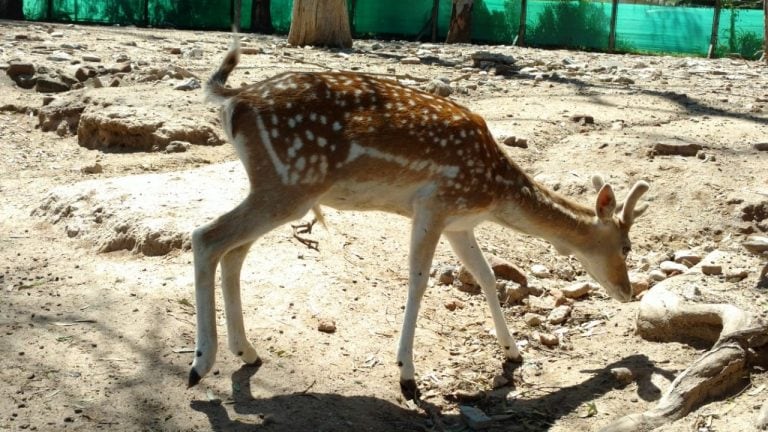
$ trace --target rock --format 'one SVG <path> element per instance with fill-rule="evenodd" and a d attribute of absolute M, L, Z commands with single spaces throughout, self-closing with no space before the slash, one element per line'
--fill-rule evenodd
<path fill-rule="evenodd" d="M 547 295 L 546 296 L 536 297 L 529 297 L 528 300 L 529 308 L 534 311 L 549 311 L 553 310 L 556 306 L 556 300 L 553 296 Z"/>
<path fill-rule="evenodd" d="M 703 263 L 700 267 L 703 274 L 710 276 L 717 276 L 722 274 L 723 270 L 722 266 L 718 264 L 712 263 Z"/>
<path fill-rule="evenodd" d="M 761 143 L 757 143 L 753 144 L 753 148 L 758 151 L 768 151 L 768 142 L 763 142 Z"/>
<path fill-rule="evenodd" d="M 498 53 L 494 53 L 487 51 L 477 51 L 471 54 L 471 58 L 473 61 L 473 67 L 480 67 L 484 62 L 501 64 L 506 65 L 514 65 L 515 61 L 514 57 L 507 55 Z"/>
<path fill-rule="evenodd" d="M 104 87 L 103 83 L 99 77 L 91 77 L 86 83 L 86 84 L 91 86 L 94 88 L 100 88 Z"/>
<path fill-rule="evenodd" d="M 59 51 L 57 51 L 45 58 L 48 60 L 58 62 L 71 62 L 73 59 L 71 55 L 65 52 Z"/>
<path fill-rule="evenodd" d="M 476 430 L 488 428 L 494 421 L 480 409 L 466 405 L 460 405 L 459 408 L 461 416 L 470 428 Z"/>
<path fill-rule="evenodd" d="M 474 277 L 464 265 L 461 265 L 457 273 L 457 278 L 461 283 L 476 286 L 477 282 L 475 281 Z"/>
<path fill-rule="evenodd" d="M 631 272 L 628 274 L 632 291 L 634 297 L 641 293 L 649 289 L 650 285 L 649 277 L 641 273 Z M 665 279 L 667 277 L 661 272 Z"/>
<path fill-rule="evenodd" d="M 571 307 L 567 305 L 561 305 L 556 307 L 551 311 L 547 317 L 548 322 L 555 325 L 564 323 L 567 319 L 571 312 Z"/>
<path fill-rule="evenodd" d="M 686 265 L 687 267 L 691 267 L 697 264 L 701 261 L 701 256 L 698 254 L 690 250 L 682 250 L 674 252 L 674 261 Z"/>
<path fill-rule="evenodd" d="M 450 96 L 453 91 L 450 85 L 438 79 L 434 79 L 427 84 L 425 89 L 427 93 L 438 95 L 444 97 Z"/>
<path fill-rule="evenodd" d="M 457 286 L 458 290 L 472 295 L 476 295 L 481 293 L 482 291 L 481 287 L 477 285 L 465 283 L 462 283 Z"/>
<path fill-rule="evenodd" d="M 115 77 L 110 81 L 109 86 L 110 87 L 119 87 L 121 84 L 121 80 L 117 77 Z"/>
<path fill-rule="evenodd" d="M 649 272 L 649 277 L 654 281 L 659 282 L 665 280 L 667 277 L 665 272 L 661 270 L 657 269 L 653 270 Z"/>
<path fill-rule="evenodd" d="M 530 285 L 530 284 L 526 287 L 528 288 L 529 296 L 541 297 L 544 293 L 545 292 L 544 288 L 538 285 Z"/>
<path fill-rule="evenodd" d="M 612 78 L 612 82 L 620 84 L 634 84 L 634 80 L 628 77 L 624 76 L 619 76 Z"/>
<path fill-rule="evenodd" d="M 546 266 L 539 264 L 535 264 L 531 266 L 531 274 L 538 278 L 547 278 L 551 277 L 551 275 L 550 271 Z"/>
<path fill-rule="evenodd" d="M 442 285 L 452 285 L 454 282 L 456 269 L 452 266 L 448 266 L 440 269 L 438 276 L 438 283 Z"/>
<path fill-rule="evenodd" d="M 42 131 L 46 132 L 51 131 L 59 131 L 65 124 L 71 134 L 75 134 L 77 130 L 82 113 L 86 108 L 85 104 L 78 100 L 65 97 L 57 98 L 41 108 L 38 113 L 38 123 Z"/>
<path fill-rule="evenodd" d="M 580 283 L 573 284 L 566 287 L 561 290 L 564 297 L 574 299 L 580 298 L 586 295 L 597 288 L 596 285 L 589 282 L 578 282 Z"/>
<path fill-rule="evenodd" d="M 611 374 L 618 383 L 622 386 L 626 386 L 634 381 L 634 375 L 632 371 L 628 368 L 624 367 L 620 367 L 616 368 L 609 369 Z"/>
<path fill-rule="evenodd" d="M 652 147 L 651 153 L 654 155 L 664 156 L 665 155 L 674 155 L 690 157 L 696 156 L 699 151 L 703 149 L 701 145 L 693 143 L 681 142 L 674 141 L 676 142 L 663 142 L 655 143 Z"/>
<path fill-rule="evenodd" d="M 555 335 L 550 333 L 543 333 L 539 334 L 539 339 L 542 344 L 549 347 L 556 346 L 560 343 L 558 336 Z"/>
<path fill-rule="evenodd" d="M 519 302 L 523 299 L 528 296 L 528 288 L 512 281 L 502 281 L 497 284 L 497 289 L 500 295 L 500 299 L 503 303 L 510 304 L 514 304 Z"/>
<path fill-rule="evenodd" d="M 570 121 L 582 124 L 594 124 L 594 120 L 593 116 L 584 114 L 575 114 L 570 117 Z"/>
<path fill-rule="evenodd" d="M 496 277 L 501 279 L 513 281 L 523 286 L 527 286 L 528 284 L 527 278 L 522 270 L 516 265 L 504 259 L 494 255 L 488 255 L 487 258 L 492 269 Z"/>
<path fill-rule="evenodd" d="M 184 82 L 174 87 L 175 90 L 188 91 L 197 89 L 201 88 L 201 85 L 199 80 L 195 78 L 189 78 Z"/>
<path fill-rule="evenodd" d="M 336 325 L 334 321 L 329 319 L 321 319 L 318 324 L 318 331 L 326 333 L 333 333 L 337 330 Z"/>
<path fill-rule="evenodd" d="M 673 261 L 663 261 L 660 265 L 661 270 L 665 272 L 668 276 L 669 275 L 684 273 L 688 270 L 688 267 L 683 264 L 677 263 Z"/>
<path fill-rule="evenodd" d="M 88 78 L 96 76 L 96 72 L 94 69 L 87 67 L 80 67 L 76 69 L 75 73 L 75 77 L 78 81 L 83 82 L 85 82 Z"/>
<path fill-rule="evenodd" d="M 129 73 L 132 71 L 132 67 L 130 63 L 129 62 L 126 62 L 122 63 L 117 63 L 107 68 L 106 69 L 107 73 L 113 74 L 122 73 Z"/>
<path fill-rule="evenodd" d="M 11 62 L 6 70 L 6 74 L 13 79 L 20 75 L 34 75 L 36 69 L 34 64 L 26 62 Z"/>
<path fill-rule="evenodd" d="M 457 299 L 452 299 L 450 300 L 449 300 L 444 303 L 444 307 L 450 311 L 453 311 L 457 309 L 463 309 L 465 306 L 463 302 Z"/>
<path fill-rule="evenodd" d="M 540 325 L 543 321 L 544 317 L 541 314 L 531 313 L 530 312 L 525 314 L 523 318 L 525 323 L 530 327 L 536 327 Z"/>
<path fill-rule="evenodd" d="M 165 153 L 178 153 L 185 152 L 191 147 L 191 143 L 183 141 L 171 141 L 165 149 Z"/>
<path fill-rule="evenodd" d="M 81 57 L 83 61 L 88 62 L 99 63 L 103 60 L 99 57 L 94 55 L 87 54 L 85 54 Z"/>
<path fill-rule="evenodd" d="M 726 281 L 731 282 L 738 282 L 748 277 L 749 271 L 745 269 L 737 268 L 728 270 L 725 274 Z"/>
<path fill-rule="evenodd" d="M 504 376 L 505 375 L 498 374 L 493 376 L 492 382 L 492 386 L 495 390 L 496 389 L 503 387 L 509 384 L 509 379 Z"/>
<path fill-rule="evenodd" d="M 742 244 L 745 249 L 751 253 L 756 254 L 760 254 L 765 253 L 768 249 L 768 237 L 760 235 L 750 235 Z"/>
<path fill-rule="evenodd" d="M 401 65 L 402 64 L 409 65 L 416 65 L 421 64 L 421 60 L 417 57 L 405 57 L 400 60 Z"/>
<path fill-rule="evenodd" d="M 86 165 L 80 168 L 80 171 L 85 174 L 98 174 L 103 173 L 103 167 L 99 162 L 95 162 L 95 163 L 88 165 Z"/>
<path fill-rule="evenodd" d="M 57 93 L 64 92 L 70 90 L 70 86 L 60 80 L 52 78 L 45 76 L 39 76 L 35 84 L 35 91 L 42 93 Z"/>

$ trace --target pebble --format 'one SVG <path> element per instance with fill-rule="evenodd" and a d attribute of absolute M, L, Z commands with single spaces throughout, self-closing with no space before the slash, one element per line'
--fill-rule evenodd
<path fill-rule="evenodd" d="M 416 65 L 421 64 L 421 60 L 417 57 L 405 57 L 400 60 L 401 65 L 402 64 L 411 65 Z"/>
<path fill-rule="evenodd" d="M 530 327 L 536 327 L 540 325 L 543 321 L 544 317 L 542 315 L 528 312 L 524 315 L 523 319 L 526 324 Z"/>
<path fill-rule="evenodd" d="M 42 93 L 57 93 L 64 92 L 70 90 L 70 86 L 60 80 L 43 76 L 37 78 L 35 85 L 35 91 Z"/>
<path fill-rule="evenodd" d="M 584 114 L 575 114 L 571 116 L 570 115 L 570 120 L 573 122 L 584 124 L 594 124 L 594 120 L 593 116 Z"/>
<path fill-rule="evenodd" d="M 457 299 L 450 299 L 452 300 L 448 300 L 444 303 L 444 307 L 450 311 L 453 311 L 457 309 L 463 309 L 466 305 L 461 301 Z"/>
<path fill-rule="evenodd" d="M 481 410 L 472 406 L 466 405 L 460 405 L 459 408 L 460 413 L 463 419 L 471 429 L 484 429 L 490 426 L 493 420 Z"/>
<path fill-rule="evenodd" d="M 500 279 L 513 281 L 523 286 L 527 286 L 528 284 L 527 278 L 523 270 L 516 265 L 502 258 L 490 254 L 487 258 L 495 276 Z"/>
<path fill-rule="evenodd" d="M 738 282 L 748 277 L 749 271 L 745 269 L 738 268 L 734 268 L 727 271 L 725 275 L 726 281 L 731 282 Z"/>
<path fill-rule="evenodd" d="M 118 78 L 116 77 L 112 79 L 109 84 L 109 87 L 117 87 L 121 85 L 121 80 Z"/>
<path fill-rule="evenodd" d="M 630 384 L 634 381 L 634 375 L 632 371 L 628 368 L 624 367 L 614 368 L 610 369 L 610 373 L 619 384 L 623 386 Z"/>
<path fill-rule="evenodd" d="M 171 141 L 165 149 L 165 153 L 178 153 L 185 152 L 191 147 L 191 143 L 184 141 Z"/>
<path fill-rule="evenodd" d="M 188 91 L 197 89 L 201 88 L 201 85 L 199 80 L 195 78 L 189 78 L 189 79 L 182 83 L 174 87 L 175 90 Z"/>
<path fill-rule="evenodd" d="M 434 79 L 427 84 L 425 89 L 427 93 L 433 94 L 444 97 L 450 96 L 452 94 L 453 90 L 450 85 L 446 83 L 439 79 Z"/>
<path fill-rule="evenodd" d="M 84 173 L 85 174 L 98 174 L 103 173 L 103 167 L 99 162 L 95 162 L 95 163 L 83 166 L 80 168 L 80 172 Z"/>
<path fill-rule="evenodd" d="M 697 264 L 701 261 L 701 256 L 698 254 L 690 250 L 681 250 L 674 253 L 674 261 L 678 263 L 684 264 L 688 267 L 691 267 Z"/>
<path fill-rule="evenodd" d="M 768 151 L 768 142 L 760 142 L 762 143 L 757 143 L 753 144 L 753 148 L 758 151 Z"/>
<path fill-rule="evenodd" d="M 700 268 L 703 274 L 710 276 L 717 276 L 722 274 L 723 270 L 722 266 L 718 264 L 712 263 L 703 263 Z"/>
<path fill-rule="evenodd" d="M 449 267 L 444 267 L 439 270 L 438 283 L 442 285 L 452 285 L 455 280 L 455 275 L 456 269 L 452 266 L 447 266 Z"/>
<path fill-rule="evenodd" d="M 512 304 L 520 302 L 523 299 L 528 296 L 528 288 L 512 281 L 500 281 L 497 285 L 497 290 L 498 290 L 502 301 L 507 304 Z"/>
<path fill-rule="evenodd" d="M 35 68 L 34 64 L 26 62 L 11 62 L 6 70 L 6 74 L 13 79 L 14 78 L 19 75 L 33 75 L 35 72 Z"/>
<path fill-rule="evenodd" d="M 337 329 L 335 322 L 335 321 L 327 319 L 321 319 L 318 324 L 318 329 L 320 332 L 329 333 L 334 333 Z"/>
<path fill-rule="evenodd" d="M 100 57 L 93 55 L 85 54 L 81 57 L 83 61 L 88 62 L 99 63 L 103 61 Z"/>
<path fill-rule="evenodd" d="M 46 58 L 48 59 L 46 60 L 61 62 L 69 62 L 73 60 L 72 56 L 65 52 L 57 51 L 59 52 L 55 52 Z"/>
<path fill-rule="evenodd" d="M 571 307 L 567 305 L 561 305 L 556 307 L 551 311 L 547 317 L 547 321 L 552 324 L 561 324 L 565 322 L 568 318 L 571 312 Z"/>
<path fill-rule="evenodd" d="M 702 150 L 703 147 L 699 144 L 683 142 L 660 142 L 653 145 L 651 153 L 654 155 L 673 155 L 691 157 L 696 156 L 698 152 Z"/>
<path fill-rule="evenodd" d="M 673 261 L 663 261 L 660 265 L 660 269 L 668 275 L 678 274 L 686 272 L 689 268 L 683 264 L 677 263 Z"/>
<path fill-rule="evenodd" d="M 595 284 L 588 282 L 578 282 L 580 283 L 573 284 L 566 287 L 561 290 L 563 295 L 567 298 L 575 299 L 580 298 L 586 295 L 597 288 Z"/>
<path fill-rule="evenodd" d="M 551 275 L 550 271 L 546 266 L 539 264 L 535 264 L 531 266 L 531 274 L 538 278 L 547 278 L 551 277 Z"/>
<path fill-rule="evenodd" d="M 654 281 L 659 282 L 664 280 L 668 277 L 664 271 L 657 269 L 653 270 L 649 272 L 649 277 Z"/>
<path fill-rule="evenodd" d="M 539 339 L 542 344 L 546 346 L 556 346 L 560 343 L 558 336 L 550 333 L 542 333 L 539 335 Z"/>
<path fill-rule="evenodd" d="M 495 390 L 496 389 L 503 387 L 509 383 L 509 379 L 500 374 L 498 374 L 493 377 L 492 382 L 492 386 Z"/>
<path fill-rule="evenodd" d="M 748 251 L 755 254 L 761 254 L 768 251 L 768 237 L 759 235 L 750 235 L 742 245 Z"/>

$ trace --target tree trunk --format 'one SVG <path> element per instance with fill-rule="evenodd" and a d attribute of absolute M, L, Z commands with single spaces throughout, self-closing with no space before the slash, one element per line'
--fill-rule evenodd
<path fill-rule="evenodd" d="M 300 46 L 309 45 L 316 46 L 326 46 L 348 48 L 352 47 L 352 40 L 348 14 L 346 0 L 295 0 L 293 5 L 292 18 L 288 39 L 289 44 Z"/>
<path fill-rule="evenodd" d="M 721 0 L 715 0 L 714 12 L 712 29 L 709 47 L 707 58 L 714 58 L 716 49 L 717 49 L 718 37 L 719 24 L 721 9 Z"/>
<path fill-rule="evenodd" d="M 251 31 L 258 33 L 269 34 L 273 33 L 274 29 L 272 25 L 271 12 L 271 0 L 253 0 L 251 12 Z"/>
<path fill-rule="evenodd" d="M 4 19 L 19 20 L 24 20 L 23 7 L 23 0 L 0 0 L 0 18 Z"/>
<path fill-rule="evenodd" d="M 473 5 L 473 0 L 452 0 L 452 7 L 450 23 L 448 34 L 446 39 L 446 43 L 469 43 L 471 40 L 471 13 Z"/>

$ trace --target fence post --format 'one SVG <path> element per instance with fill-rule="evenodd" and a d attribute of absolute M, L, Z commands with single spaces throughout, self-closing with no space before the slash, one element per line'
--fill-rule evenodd
<path fill-rule="evenodd" d="M 763 58 L 766 63 L 768 63 L 768 0 L 764 0 L 764 8 L 763 6 L 764 12 L 764 47 Z"/>
<path fill-rule="evenodd" d="M 517 46 L 525 46 L 526 23 L 527 15 L 527 0 L 521 0 L 521 11 L 519 27 L 517 39 Z"/>
<path fill-rule="evenodd" d="M 432 29 L 431 40 L 433 43 L 437 41 L 438 22 L 439 4 L 440 0 L 433 0 L 432 19 Z"/>
<path fill-rule="evenodd" d="M 713 58 L 716 48 L 718 40 L 718 33 L 720 16 L 721 8 L 721 0 L 715 0 L 715 6 L 713 19 L 713 23 L 711 35 L 709 48 L 707 58 Z"/>
<path fill-rule="evenodd" d="M 617 23 L 617 18 L 618 0 L 612 0 L 612 5 L 610 22 L 609 43 L 609 52 L 614 52 L 615 50 L 616 29 Z"/>

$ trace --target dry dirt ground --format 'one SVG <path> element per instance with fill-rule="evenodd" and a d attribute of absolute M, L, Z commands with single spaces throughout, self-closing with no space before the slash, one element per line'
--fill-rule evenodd
<path fill-rule="evenodd" d="M 388 214 L 327 211 L 328 229 L 316 229 L 311 236 L 321 244 L 317 252 L 294 241 L 290 227 L 280 227 L 257 242 L 243 270 L 244 308 L 249 335 L 265 361 L 258 371 L 242 367 L 227 349 L 219 298 L 220 352 L 215 372 L 192 390 L 185 387 L 194 341 L 194 302 L 189 230 L 232 207 L 245 192 L 244 176 L 231 147 L 193 142 L 186 152 L 167 152 L 167 142 L 124 142 L 115 146 L 88 144 L 64 125 L 45 133 L 40 127 L 44 97 L 53 96 L 56 102 L 87 99 L 92 117 L 116 111 L 112 118 L 187 118 L 186 126 L 221 133 L 214 108 L 202 104 L 202 90 L 173 90 L 193 74 L 204 80 L 222 57 L 230 39 L 226 33 L 0 22 L 0 63 L 5 70 L 14 59 L 29 62 L 52 75 L 73 75 L 78 66 L 91 66 L 105 85 L 119 79 L 118 87 L 94 88 L 94 81 L 64 93 L 44 94 L 19 88 L 5 73 L 0 74 L 0 380 L 0 430 L 160 430 L 379 431 L 466 430 L 455 397 L 491 416 L 490 431 L 597 430 L 621 416 L 651 408 L 671 381 L 708 347 L 648 342 L 633 333 L 637 302 L 618 304 L 599 291 L 575 302 L 565 324 L 531 328 L 521 319 L 558 289 L 587 278 L 576 260 L 557 255 L 548 243 L 491 225 L 480 226 L 477 234 L 485 250 L 519 265 L 545 294 L 503 309 L 526 358 L 509 383 L 501 379 L 501 353 L 491 332 L 492 320 L 482 297 L 431 280 L 416 333 L 415 363 L 424 399 L 442 412 L 431 417 L 400 398 L 394 359 L 406 295 L 408 220 Z M 243 45 L 250 50 L 229 82 L 238 85 L 288 70 L 344 69 L 398 76 L 406 84 L 421 87 L 437 76 L 452 82 L 453 98 L 486 117 L 494 134 L 527 139 L 528 148 L 507 147 L 514 159 L 541 181 L 585 203 L 594 199 L 589 176 L 601 172 L 623 197 L 632 181 L 648 180 L 650 209 L 633 227 L 630 269 L 645 276 L 676 251 L 690 249 L 701 256 L 716 249 L 729 253 L 724 276 L 702 277 L 690 297 L 734 304 L 766 317 L 768 290 L 758 275 L 767 258 L 745 252 L 740 243 L 751 233 L 765 235 L 768 224 L 768 153 L 755 144 L 768 142 L 768 66 L 739 60 L 631 56 L 513 48 L 360 41 L 347 52 L 288 47 L 281 37 L 247 36 Z M 743 385 L 661 430 L 749 431 L 767 394 L 768 375 L 756 368 Z M 657 143 L 691 143 L 703 146 L 699 156 L 653 155 L 649 152 Z M 473 63 L 471 55 L 480 49 L 512 56 L 511 64 Z M 442 241 L 434 263 L 435 271 L 459 264 Z M 635 379 L 623 386 L 609 372 L 612 367 L 629 367 Z M 560 344 L 552 349 L 539 343 L 538 332 L 557 333 Z M 529 273 L 533 264 L 545 265 L 553 277 L 538 278 Z M 335 333 L 318 332 L 319 321 L 334 320 Z M 592 115 L 594 123 L 571 121 L 573 114 Z M 115 140 L 119 129 L 96 128 Z M 401 58 L 416 56 L 421 64 L 406 64 Z"/>

